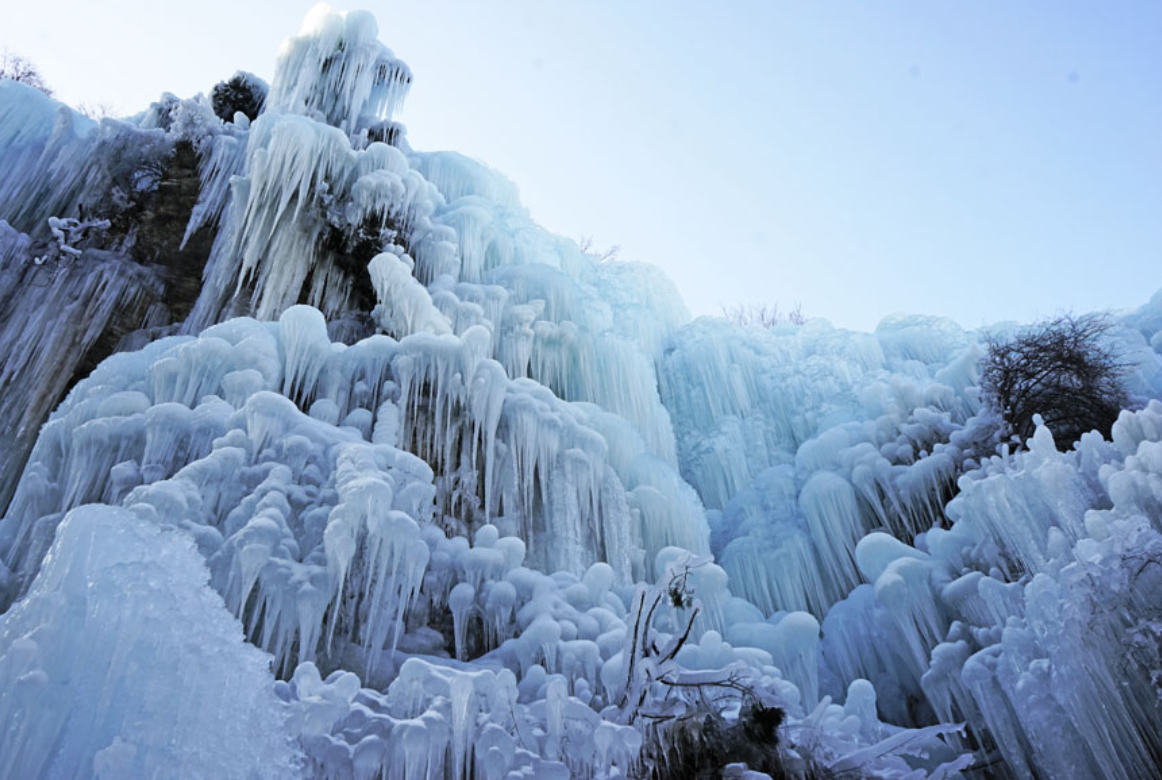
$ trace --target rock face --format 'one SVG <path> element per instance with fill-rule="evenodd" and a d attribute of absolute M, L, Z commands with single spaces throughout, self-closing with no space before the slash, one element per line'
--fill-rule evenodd
<path fill-rule="evenodd" d="M 216 229 L 214 225 L 203 225 L 186 240 L 186 229 L 201 193 L 197 154 L 189 141 L 179 141 L 167 163 L 156 189 L 136 225 L 129 229 L 133 232 L 132 255 L 138 263 L 158 266 L 165 286 L 162 300 L 168 312 L 169 323 L 180 324 L 189 314 L 201 290 L 203 273 L 213 245 Z"/>

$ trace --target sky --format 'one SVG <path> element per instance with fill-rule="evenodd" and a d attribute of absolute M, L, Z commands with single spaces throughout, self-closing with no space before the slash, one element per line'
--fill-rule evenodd
<path fill-rule="evenodd" d="M 865 331 L 895 312 L 949 316 L 969 328 L 1003 320 L 1031 321 L 1060 311 L 1136 308 L 1162 286 L 1162 4 L 1154 0 L 880 0 L 691 2 L 543 0 L 374 0 L 357 4 L 377 14 L 381 40 L 412 67 L 414 82 L 400 118 L 415 149 L 452 149 L 482 160 L 514 180 L 535 220 L 555 231 L 666 269 L 694 314 L 717 314 L 725 304 L 773 303 Z M 312 2 L 0 0 L 0 44 L 34 61 L 65 103 L 107 103 L 122 114 L 140 111 L 165 91 L 188 97 L 243 68 L 270 80 L 280 40 L 296 32 Z"/>

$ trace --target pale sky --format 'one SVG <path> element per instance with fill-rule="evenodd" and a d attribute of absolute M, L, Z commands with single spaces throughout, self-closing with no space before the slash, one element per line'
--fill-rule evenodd
<path fill-rule="evenodd" d="M 401 115 L 415 149 L 453 149 L 485 161 L 513 179 L 536 220 L 567 237 L 591 236 L 597 248 L 621 245 L 620 257 L 660 265 L 674 279 L 693 313 L 718 313 L 720 303 L 777 302 L 847 327 L 870 329 L 884 316 L 899 311 L 950 316 L 969 328 L 1004 319 L 1028 320 L 1060 310 L 1137 307 L 1162 285 L 1162 4 L 1153 0 L 882 0 L 719 2 L 469 0 L 381 1 L 356 4 L 377 14 L 382 39 L 415 73 L 413 88 Z M 0 0 L 0 44 L 33 60 L 65 102 L 109 102 L 121 113 L 139 112 L 166 90 L 187 97 L 244 68 L 270 80 L 280 40 L 294 33 L 312 2 L 95 2 Z"/>

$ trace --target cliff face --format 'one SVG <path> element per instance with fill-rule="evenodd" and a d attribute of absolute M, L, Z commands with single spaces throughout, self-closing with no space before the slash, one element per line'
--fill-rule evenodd
<path fill-rule="evenodd" d="M 134 259 L 141 264 L 158 266 L 165 286 L 162 299 L 167 310 L 168 324 L 179 324 L 185 320 L 197 299 L 202 287 L 202 278 L 217 230 L 215 225 L 202 225 L 186 240 L 186 230 L 201 193 L 197 153 L 190 141 L 178 141 L 167 161 L 156 188 L 136 223 L 128 227 L 127 233 L 133 235 L 131 252 Z"/>
<path fill-rule="evenodd" d="M 201 290 L 203 272 L 216 232 L 212 226 L 202 227 L 183 245 L 185 230 L 200 193 L 196 154 L 190 142 L 180 141 L 156 163 L 157 182 L 122 209 L 99 209 L 86 215 L 91 223 L 109 219 L 109 228 L 91 228 L 69 245 L 79 253 L 64 253 L 46 228 L 48 215 L 24 220 L 32 235 L 23 237 L 10 228 L 0 229 L 0 246 L 6 260 L 0 268 L 0 336 L 9 351 L 0 374 L 0 506 L 6 508 L 38 430 L 69 390 L 115 350 L 137 347 L 177 327 L 186 318 Z M 110 202 L 109 191 L 88 193 L 97 204 Z"/>

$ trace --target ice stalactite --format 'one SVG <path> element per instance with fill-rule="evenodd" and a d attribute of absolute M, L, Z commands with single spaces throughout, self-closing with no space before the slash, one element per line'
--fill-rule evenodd
<path fill-rule="evenodd" d="M 427 332 L 437 334 L 449 333 L 452 329 L 447 317 L 433 303 L 430 293 L 413 276 L 414 261 L 405 255 L 399 256 L 389 253 L 383 253 L 373 258 L 368 268 L 378 298 L 381 302 L 372 313 L 386 334 L 399 337 L 410 334 Z"/>
<path fill-rule="evenodd" d="M 829 601 L 836 600 L 860 583 L 852 567 L 855 557 L 856 545 L 869 529 L 864 526 L 854 490 L 847 481 L 831 472 L 821 470 L 816 472 L 803 486 L 798 499 L 821 566 L 826 575 L 826 581 L 830 587 Z"/>
<path fill-rule="evenodd" d="M 246 122 L 242 126 L 234 125 L 234 132 L 223 132 L 211 140 L 199 158 L 198 170 L 201 188 L 197 202 L 191 214 L 183 236 L 183 247 L 198 230 L 207 225 L 217 226 L 229 202 L 231 193 L 231 178 L 244 174 L 247 155 L 250 123 Z"/>

